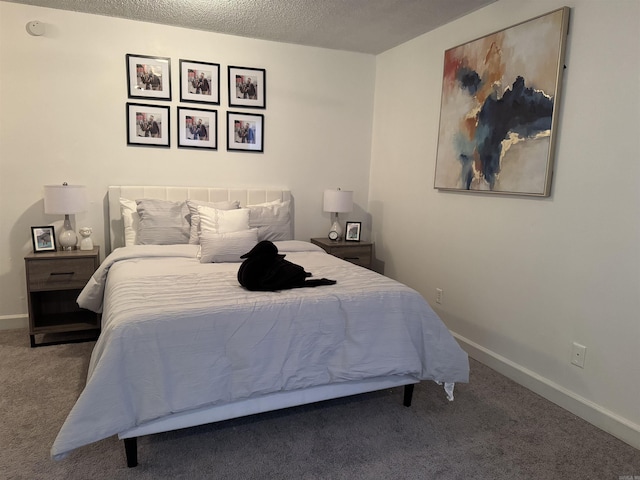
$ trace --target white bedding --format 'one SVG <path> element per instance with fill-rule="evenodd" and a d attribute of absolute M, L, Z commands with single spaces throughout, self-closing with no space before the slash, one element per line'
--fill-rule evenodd
<path fill-rule="evenodd" d="M 250 292 L 239 286 L 236 277 L 239 263 L 201 264 L 196 257 L 198 245 L 122 247 L 110 254 L 79 297 L 80 306 L 103 312 L 102 331 L 91 358 L 86 386 L 55 440 L 51 454 L 57 459 L 74 449 L 170 414 L 285 390 L 392 375 L 410 375 L 418 379 L 451 383 L 468 381 L 468 357 L 419 293 L 393 280 L 324 253 L 321 249 L 304 241 L 275 242 L 281 252 L 315 276 L 337 280 L 337 285 L 272 292 Z"/>

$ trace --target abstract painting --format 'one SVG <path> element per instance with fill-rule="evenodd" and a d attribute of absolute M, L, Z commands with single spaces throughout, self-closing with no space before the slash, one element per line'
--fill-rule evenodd
<path fill-rule="evenodd" d="M 565 7 L 467 43 L 445 51 L 439 133 L 434 185 L 436 189 L 522 195 L 549 196 L 553 169 L 554 146 L 570 8 Z"/>

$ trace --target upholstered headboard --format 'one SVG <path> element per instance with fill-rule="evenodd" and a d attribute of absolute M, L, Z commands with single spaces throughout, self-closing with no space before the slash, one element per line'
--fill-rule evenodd
<path fill-rule="evenodd" d="M 108 193 L 110 247 L 107 253 L 119 247 L 124 246 L 124 226 L 121 214 L 120 203 L 120 198 L 135 200 L 146 198 L 180 201 L 189 199 L 209 202 L 232 201 L 239 201 L 241 207 L 276 200 L 292 200 L 291 191 L 284 189 L 266 188 L 262 189 L 252 188 L 248 189 L 234 188 L 206 187 L 147 186 L 108 186 Z M 291 238 L 293 238 L 293 201 L 291 203 Z"/>

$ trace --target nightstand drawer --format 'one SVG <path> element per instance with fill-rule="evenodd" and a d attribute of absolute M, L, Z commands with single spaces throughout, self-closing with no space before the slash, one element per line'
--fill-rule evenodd
<path fill-rule="evenodd" d="M 373 263 L 373 243 L 367 242 L 332 241 L 325 238 L 311 238 L 311 243 L 319 246 L 328 253 L 334 256 L 366 268 L 371 268 Z"/>
<path fill-rule="evenodd" d="M 331 250 L 331 254 L 337 257 L 355 264 L 367 267 L 371 265 L 371 247 L 333 247 Z"/>
<path fill-rule="evenodd" d="M 72 289 L 82 289 L 88 281 L 96 269 L 94 258 L 70 258 L 68 259 L 44 259 L 28 263 L 28 283 L 30 291 Z"/>

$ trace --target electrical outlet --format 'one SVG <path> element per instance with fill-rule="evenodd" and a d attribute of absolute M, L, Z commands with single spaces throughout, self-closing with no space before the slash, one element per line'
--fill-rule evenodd
<path fill-rule="evenodd" d="M 584 367 L 586 352 L 586 347 L 575 342 L 574 341 L 572 349 L 572 354 L 571 363 L 581 368 L 585 368 Z"/>
<path fill-rule="evenodd" d="M 442 304 L 443 296 L 443 290 L 440 288 L 436 288 L 436 298 L 435 300 L 437 304 Z"/>

